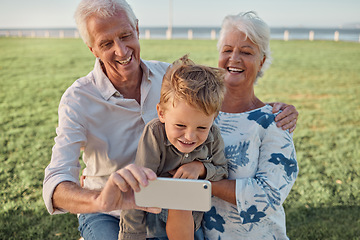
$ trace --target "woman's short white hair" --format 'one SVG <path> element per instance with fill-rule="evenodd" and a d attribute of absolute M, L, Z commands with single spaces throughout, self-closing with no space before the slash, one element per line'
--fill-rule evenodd
<path fill-rule="evenodd" d="M 135 29 L 137 25 L 138 21 L 132 9 L 128 3 L 124 0 L 82 0 L 79 4 L 75 12 L 74 17 L 80 34 L 83 40 L 88 46 L 92 46 L 92 44 L 88 30 L 87 26 L 87 22 L 90 17 L 95 14 L 100 17 L 105 18 L 111 17 L 115 15 L 119 11 L 124 11 L 129 19 L 131 26 Z"/>
<path fill-rule="evenodd" d="M 262 67 L 257 76 L 257 79 L 263 76 L 264 72 L 271 64 L 270 37 L 270 29 L 266 23 L 253 11 L 246 12 L 240 13 L 236 15 L 229 15 L 224 18 L 222 25 L 218 42 L 217 47 L 219 51 L 223 43 L 224 38 L 228 34 L 232 34 L 233 29 L 236 29 L 244 33 L 247 39 L 248 38 L 259 47 L 260 51 L 266 59 Z"/>

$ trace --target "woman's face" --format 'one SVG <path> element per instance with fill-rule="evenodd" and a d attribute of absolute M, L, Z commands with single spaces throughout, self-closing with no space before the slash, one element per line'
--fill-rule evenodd
<path fill-rule="evenodd" d="M 225 79 L 225 83 L 227 87 L 234 86 L 232 87 L 239 86 L 243 87 L 248 86 L 252 87 L 256 79 L 256 77 L 262 66 L 266 58 L 261 53 L 258 46 L 251 41 L 251 40 L 247 38 L 245 40 L 245 34 L 237 30 L 227 32 L 220 47 L 218 66 L 226 70 Z"/>

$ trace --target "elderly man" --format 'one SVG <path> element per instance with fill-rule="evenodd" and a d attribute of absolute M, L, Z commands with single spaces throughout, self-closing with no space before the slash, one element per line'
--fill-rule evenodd
<path fill-rule="evenodd" d="M 139 184 L 146 186 L 147 180 L 157 178 L 152 171 L 131 164 L 134 160 L 138 141 L 144 128 L 145 124 L 157 116 L 156 105 L 159 101 L 161 83 L 164 74 L 169 64 L 156 61 L 147 61 L 140 59 L 140 51 L 138 22 L 132 10 L 125 0 L 82 0 L 75 13 L 75 17 L 79 31 L 84 41 L 96 58 L 94 69 L 86 76 L 79 79 L 66 90 L 60 102 L 58 111 L 59 121 L 50 164 L 46 167 L 43 190 L 43 197 L 48 211 L 52 214 L 68 212 L 79 214 L 79 228 L 81 235 L 87 239 L 117 239 L 119 228 L 119 209 L 135 208 L 133 197 L 133 190 L 139 191 Z M 86 166 L 83 172 L 85 179 L 82 188 L 79 183 L 79 176 L 80 168 L 79 160 L 81 149 L 83 153 L 82 158 Z M 281 114 L 285 117 L 296 110 L 291 106 Z M 289 118 L 285 118 L 280 125 L 290 122 Z M 159 209 L 143 209 L 155 212 Z"/>
<path fill-rule="evenodd" d="M 135 155 L 138 141 L 146 123 L 157 116 L 155 107 L 159 100 L 162 78 L 169 64 L 160 62 L 140 60 L 140 51 L 138 21 L 129 5 L 124 1 L 84 0 L 79 5 L 75 14 L 76 21 L 81 35 L 84 41 L 96 58 L 94 69 L 86 76 L 77 80 L 64 94 L 60 102 L 58 113 L 59 121 L 51 162 L 46 169 L 44 182 L 43 195 L 48 211 L 52 214 L 64 212 L 81 213 L 96 213 L 94 214 L 80 214 L 79 218 L 81 230 L 86 237 L 86 232 L 94 226 L 98 234 L 104 239 L 104 231 L 109 239 L 116 239 L 119 230 L 116 209 L 134 207 L 133 201 L 124 205 L 118 202 L 123 199 L 117 185 L 124 184 L 123 179 L 133 179 L 130 175 L 136 175 L 140 181 L 146 181 L 147 177 L 154 178 L 151 174 L 146 175 L 147 171 L 131 165 L 108 178 L 111 174 L 133 162 Z M 79 186 L 79 158 L 81 148 L 83 152 L 83 160 L 86 166 L 83 173 L 86 177 L 84 181 L 84 189 Z M 106 184 L 108 191 L 100 192 Z M 97 212 L 112 212 L 108 214 L 101 214 Z M 116 235 L 111 237 L 111 231 Z"/>

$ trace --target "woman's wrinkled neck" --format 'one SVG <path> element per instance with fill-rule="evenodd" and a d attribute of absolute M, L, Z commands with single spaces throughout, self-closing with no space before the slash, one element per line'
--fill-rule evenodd
<path fill-rule="evenodd" d="M 221 110 L 222 112 L 233 113 L 241 113 L 251 111 L 255 109 L 263 107 L 265 105 L 260 99 L 255 96 L 254 92 L 252 92 L 244 94 L 234 93 L 227 91 L 225 95 Z"/>

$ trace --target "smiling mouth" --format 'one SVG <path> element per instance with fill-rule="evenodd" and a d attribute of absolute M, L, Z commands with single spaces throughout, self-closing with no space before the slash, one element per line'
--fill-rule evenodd
<path fill-rule="evenodd" d="M 244 72 L 244 70 L 239 68 L 229 67 L 228 66 L 227 70 L 232 73 L 240 73 Z"/>
<path fill-rule="evenodd" d="M 179 142 L 185 145 L 189 145 L 190 146 L 196 143 L 194 142 L 190 142 L 179 140 Z"/>
<path fill-rule="evenodd" d="M 117 62 L 122 65 L 126 65 L 127 64 L 131 61 L 132 57 L 131 55 L 130 57 L 122 61 L 118 60 Z"/>

